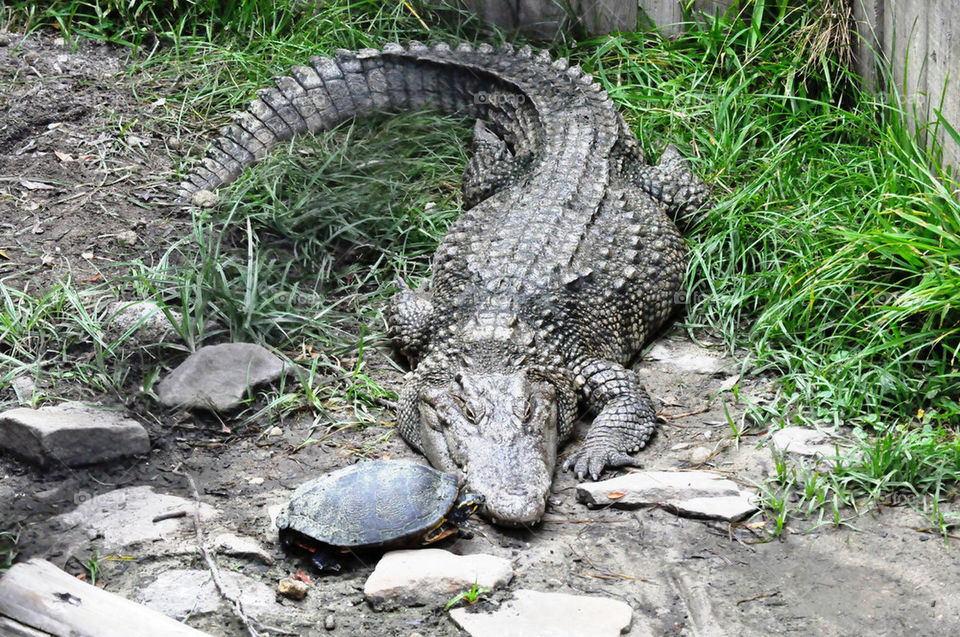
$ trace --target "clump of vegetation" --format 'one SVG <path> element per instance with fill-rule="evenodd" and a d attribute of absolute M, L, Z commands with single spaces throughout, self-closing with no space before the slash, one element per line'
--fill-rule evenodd
<path fill-rule="evenodd" d="M 810 500 L 837 507 L 897 492 L 946 495 L 960 476 L 956 423 L 960 420 L 960 205 L 954 195 L 957 185 L 939 166 L 937 150 L 920 142 L 901 107 L 861 89 L 850 69 L 849 4 L 837 0 L 745 1 L 716 16 L 695 16 L 686 32 L 667 40 L 654 33 L 623 33 L 553 46 L 598 77 L 633 127 L 646 153 L 657 158 L 666 138 L 678 145 L 713 189 L 716 205 L 687 228 L 693 255 L 687 286 L 689 303 L 684 320 L 691 331 L 710 330 L 733 348 L 746 348 L 745 370 L 780 377 L 777 401 L 751 410 L 751 419 L 769 428 L 801 422 L 852 425 L 864 458 L 826 478 L 783 474 L 786 486 L 817 483 Z M 457 120 L 414 117 L 348 125 L 276 157 L 240 179 L 216 214 L 197 213 L 194 231 L 157 266 L 137 266 L 128 284 L 184 311 L 187 342 L 200 342 L 208 318 L 227 326 L 232 337 L 265 342 L 287 352 L 323 353 L 313 367 L 337 366 L 359 342 L 375 345 L 383 341 L 378 313 L 396 278 L 423 276 L 427 258 L 456 209 L 466 130 Z M 133 64 L 158 78 L 177 78 L 178 95 L 162 82 L 141 88 L 144 100 L 166 99 L 173 128 L 188 118 L 192 130 L 212 131 L 272 76 L 315 53 L 409 39 L 499 42 L 504 38 L 463 13 L 440 25 L 436 9 L 419 3 L 202 2 L 178 3 L 63 0 L 59 2 L 7 4 L 5 21 L 26 29 L 55 26 L 71 37 L 89 36 L 129 43 L 139 52 Z M 10 291 L 2 299 L 12 318 L 0 328 L 17 338 L 17 346 L 0 350 L 15 365 L 65 351 L 75 339 L 96 339 L 71 290 L 48 294 L 51 312 Z M 83 373 L 102 391 L 127 382 L 109 361 L 119 354 L 111 343 L 99 342 Z M 308 383 L 301 389 L 316 408 L 330 399 Z M 345 366 L 373 394 L 354 356 Z M 54 329 L 60 319 L 73 324 L 69 330 Z M 960 143 L 947 122 L 938 123 Z"/>
<path fill-rule="evenodd" d="M 468 605 L 473 605 L 480 601 L 484 595 L 490 592 L 489 587 L 480 587 L 476 581 L 470 589 L 458 593 L 447 602 L 444 607 L 445 612 L 449 610 L 458 604 L 464 602 Z"/>

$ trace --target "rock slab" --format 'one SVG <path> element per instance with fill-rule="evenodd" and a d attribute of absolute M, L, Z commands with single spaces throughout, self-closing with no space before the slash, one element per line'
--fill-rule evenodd
<path fill-rule="evenodd" d="M 615 637 L 628 629 L 632 620 L 632 608 L 623 601 L 591 596 L 580 596 L 561 593 L 547 593 L 524 589 L 515 591 L 515 597 L 491 613 L 473 612 L 468 608 L 458 608 L 451 611 L 450 615 L 454 622 L 473 637 L 568 637 L 572 635 L 579 637 Z"/>
<path fill-rule="evenodd" d="M 577 488 L 577 500 L 591 506 L 613 506 L 621 508 L 633 508 L 645 506 L 659 506 L 685 517 L 716 519 L 733 522 L 740 520 L 756 510 L 753 494 L 718 473 L 703 471 L 673 472 L 669 471 L 638 471 L 605 481 L 581 483 Z"/>
<path fill-rule="evenodd" d="M 74 511 L 58 516 L 57 521 L 64 530 L 74 530 L 87 540 L 102 538 L 102 553 L 116 551 L 130 546 L 173 541 L 183 543 L 182 537 L 187 536 L 193 542 L 182 548 L 189 553 L 196 549 L 193 536 L 194 502 L 177 496 L 156 493 L 150 486 L 138 486 L 114 490 L 94 497 L 79 491 L 77 499 L 81 501 Z M 201 520 L 211 520 L 218 515 L 215 508 L 201 503 L 199 511 Z M 164 544 L 163 552 L 174 552 L 174 547 Z M 140 550 L 150 554 L 145 547 Z"/>
<path fill-rule="evenodd" d="M 160 572 L 154 581 L 141 591 L 137 601 L 152 609 L 176 620 L 186 616 L 213 612 L 226 602 L 217 589 L 209 570 L 175 569 Z M 268 585 L 232 571 L 222 570 L 221 574 L 226 593 L 233 599 L 238 598 L 245 611 L 255 616 L 265 614 L 282 614 L 285 608 L 276 602 L 274 590 Z"/>
<path fill-rule="evenodd" d="M 199 348 L 157 385 L 157 394 L 165 406 L 209 409 L 216 411 L 225 411 L 239 406 L 250 388 L 277 380 L 289 369 L 280 358 L 261 346 L 249 343 L 227 343 Z"/>
<path fill-rule="evenodd" d="M 72 467 L 109 461 L 119 458 L 149 453 L 150 447 L 149 437 L 143 426 L 119 413 L 80 403 L 66 403 L 56 406 L 37 409 L 17 408 L 0 413 L 0 447 L 12 452 L 42 466 L 62 464 Z"/>
<path fill-rule="evenodd" d="M 456 594 L 469 589 L 475 585 L 493 590 L 508 583 L 514 577 L 510 560 L 486 554 L 457 555 L 441 549 L 395 550 L 385 554 L 365 583 L 364 592 L 367 601 L 376 609 L 382 609 L 409 606 L 444 604 Z"/>

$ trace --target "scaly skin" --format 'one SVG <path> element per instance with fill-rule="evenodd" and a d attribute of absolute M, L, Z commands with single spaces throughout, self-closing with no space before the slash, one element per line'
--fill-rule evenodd
<path fill-rule="evenodd" d="M 470 490 L 485 496 L 484 512 L 492 521 L 508 525 L 535 524 L 543 515 L 560 444 L 570 436 L 579 403 L 598 414 L 584 440 L 567 459 L 563 467 L 596 480 L 605 469 L 636 464 L 633 454 L 645 446 L 656 427 L 652 402 L 627 364 L 673 311 L 686 267 L 686 247 L 674 222 L 699 210 L 708 193 L 671 145 L 656 166 L 646 165 L 632 134 L 606 94 L 578 68 L 528 50 L 412 45 L 389 45 L 381 51 L 339 52 L 336 58 L 312 58 L 312 67 L 299 67 L 268 90 L 213 145 L 206 160 L 181 186 L 185 199 L 230 181 L 279 141 L 299 133 L 327 129 L 348 118 L 370 112 L 429 108 L 478 116 L 472 155 L 464 174 L 464 214 L 453 224 L 435 252 L 430 283 L 417 290 L 402 289 L 387 309 L 391 337 L 415 366 L 405 381 L 397 415 L 400 434 L 438 468 L 457 472 Z"/>

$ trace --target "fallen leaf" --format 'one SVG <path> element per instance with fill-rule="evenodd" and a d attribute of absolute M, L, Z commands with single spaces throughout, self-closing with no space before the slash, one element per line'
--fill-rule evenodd
<path fill-rule="evenodd" d="M 80 573 L 76 575 L 76 578 L 79 580 L 85 580 L 87 576 L 86 573 Z"/>
<path fill-rule="evenodd" d="M 309 584 L 313 583 L 310 577 L 300 569 L 298 569 L 296 574 L 291 577 L 293 579 L 299 580 Z"/>
<path fill-rule="evenodd" d="M 101 273 L 97 273 L 96 275 L 87 279 L 82 280 L 82 282 L 90 283 L 95 282 L 97 282 L 103 279 L 102 275 Z"/>
<path fill-rule="evenodd" d="M 63 152 L 55 149 L 54 153 L 60 160 L 62 162 L 66 163 L 73 162 L 74 158 L 68 153 Z"/>
<path fill-rule="evenodd" d="M 615 500 L 623 498 L 626 494 L 622 492 L 611 492 L 607 494 L 608 499 Z"/>
<path fill-rule="evenodd" d="M 4 258 L 5 259 L 10 260 L 10 257 L 2 250 L 0 250 L 0 257 Z"/>
<path fill-rule="evenodd" d="M 54 186 L 45 183 L 32 181 L 24 179 L 20 179 L 20 184 L 24 187 L 30 190 L 37 190 L 54 189 Z"/>

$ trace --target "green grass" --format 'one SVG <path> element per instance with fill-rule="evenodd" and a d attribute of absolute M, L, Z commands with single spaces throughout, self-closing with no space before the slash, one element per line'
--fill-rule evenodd
<path fill-rule="evenodd" d="M 752 408 L 751 419 L 766 428 L 803 422 L 851 425 L 864 455 L 830 475 L 783 472 L 782 486 L 805 502 L 802 510 L 840 522 L 839 507 L 896 493 L 952 498 L 960 467 L 956 426 L 960 416 L 960 209 L 948 177 L 936 168 L 937 150 L 918 143 L 901 108 L 863 92 L 842 63 L 842 32 L 816 2 L 749 2 L 668 42 L 651 33 L 629 33 L 555 45 L 554 54 L 570 56 L 601 79 L 653 159 L 667 138 L 680 146 L 715 192 L 716 206 L 687 228 L 693 255 L 688 281 L 687 325 L 693 334 L 707 329 L 746 353 L 745 369 L 780 377 L 776 403 Z M 324 408 L 333 400 L 365 404 L 383 392 L 370 384 L 355 346 L 379 347 L 384 333 L 378 314 L 396 279 L 424 276 L 427 257 L 455 211 L 467 129 L 456 122 L 415 116 L 349 126 L 279 153 L 226 192 L 216 213 L 196 213 L 193 235 L 172 248 L 161 264 L 135 267 L 126 282 L 130 289 L 162 300 L 185 314 L 180 327 L 188 348 L 227 337 L 264 342 L 292 356 L 310 347 L 317 354 L 309 380 L 274 399 L 277 409 Z M 138 3 L 78 1 L 8 4 L 0 18 L 22 30 L 55 26 L 72 39 L 90 37 L 128 43 L 138 50 L 130 71 L 140 74 L 136 90 L 144 103 L 166 98 L 160 129 L 190 141 L 181 153 L 195 156 L 218 125 L 274 75 L 315 53 L 413 38 L 500 42 L 505 38 L 460 13 L 441 27 L 436 10 L 407 2 L 264 3 Z M 7 291 L 1 353 L 13 368 L 41 373 L 37 360 L 62 359 L 80 342 L 94 354 L 88 362 L 57 372 L 77 375 L 97 391 L 119 391 L 131 381 L 119 370 L 123 349 L 92 334 L 83 295 L 68 284 L 37 300 Z M 330 374 L 343 363 L 350 380 L 332 395 L 312 380 Z M 15 374 L 3 372 L 0 388 Z"/>

